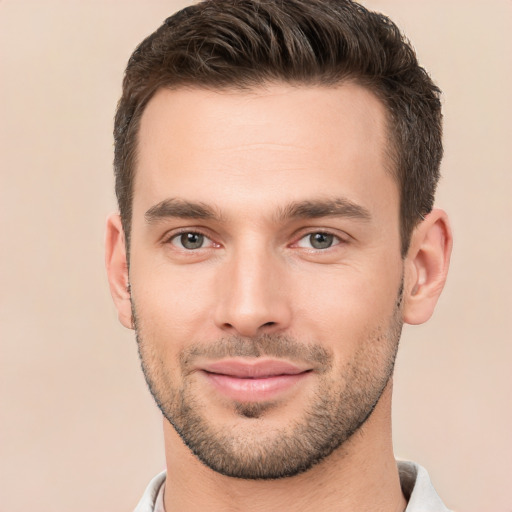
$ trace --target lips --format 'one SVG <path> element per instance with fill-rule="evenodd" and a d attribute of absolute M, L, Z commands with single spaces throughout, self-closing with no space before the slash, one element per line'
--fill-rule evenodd
<path fill-rule="evenodd" d="M 227 397 L 238 401 L 249 402 L 269 400 L 277 397 L 293 388 L 310 375 L 312 368 L 304 368 L 281 360 L 260 360 L 254 361 L 233 359 L 214 362 L 203 365 L 201 369 L 208 382 L 214 389 Z"/>
<path fill-rule="evenodd" d="M 202 369 L 210 373 L 227 375 L 240 378 L 258 378 L 273 377 L 279 375 L 296 375 L 310 368 L 301 368 L 288 362 L 277 360 L 258 360 L 254 361 L 232 360 L 225 360 L 204 365 Z"/>

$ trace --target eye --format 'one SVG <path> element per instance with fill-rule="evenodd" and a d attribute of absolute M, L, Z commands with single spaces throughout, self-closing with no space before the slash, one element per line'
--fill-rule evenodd
<path fill-rule="evenodd" d="M 311 233 L 303 237 L 298 241 L 297 246 L 299 247 L 318 250 L 322 250 L 327 249 L 331 247 L 340 243 L 340 239 L 332 234 L 321 232 L 314 232 L 316 233 Z"/>
<path fill-rule="evenodd" d="M 213 242 L 209 238 L 204 235 L 200 233 L 194 232 L 184 232 L 174 236 L 170 239 L 170 243 L 174 246 L 180 249 L 193 250 L 199 249 L 207 247 L 213 247 Z"/>

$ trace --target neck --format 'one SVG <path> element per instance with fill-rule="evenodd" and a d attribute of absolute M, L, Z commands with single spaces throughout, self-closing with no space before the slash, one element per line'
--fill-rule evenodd
<path fill-rule="evenodd" d="M 212 512 L 230 510 L 234 511 L 255 512 L 266 510 L 279 510 L 283 512 L 299 512 L 312 510 L 333 511 L 362 511 L 403 512 L 407 504 L 401 491 L 398 473 L 392 450 L 390 409 L 391 401 L 391 382 L 384 392 L 377 406 L 368 420 L 346 443 L 321 462 L 308 471 L 297 476 L 275 480 L 246 480 L 229 477 L 219 474 L 205 466 L 190 452 L 168 422 L 164 420 L 167 466 L 168 472 L 165 491 L 165 505 L 168 512 L 189 512 L 207 509 Z"/>

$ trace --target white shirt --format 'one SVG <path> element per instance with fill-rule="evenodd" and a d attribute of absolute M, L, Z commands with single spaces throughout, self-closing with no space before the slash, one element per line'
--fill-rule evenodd
<path fill-rule="evenodd" d="M 432 485 L 427 471 L 422 467 L 416 463 L 405 461 L 397 461 L 398 466 L 402 490 L 408 502 L 405 512 L 450 512 L 442 502 Z M 164 471 L 152 479 L 134 512 L 165 512 L 163 497 L 166 477 L 166 472 Z"/>

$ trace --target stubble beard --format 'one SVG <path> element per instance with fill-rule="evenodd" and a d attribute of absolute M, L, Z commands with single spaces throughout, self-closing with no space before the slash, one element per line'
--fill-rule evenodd
<path fill-rule="evenodd" d="M 194 391 L 194 378 L 175 379 L 148 339 L 144 335 L 132 301 L 133 317 L 142 369 L 151 394 L 163 415 L 174 428 L 188 448 L 210 469 L 227 476 L 245 479 L 275 479 L 294 476 L 310 469 L 341 447 L 361 428 L 373 412 L 392 375 L 402 327 L 400 308 L 401 294 L 396 308 L 387 326 L 374 329 L 359 346 L 353 358 L 339 370 L 333 369 L 333 354 L 320 345 L 305 345 L 290 337 L 269 334 L 250 339 L 237 337 L 223 338 L 216 343 L 205 345 L 199 344 L 189 347 L 180 354 L 181 377 L 187 376 L 194 358 L 200 356 L 212 359 L 226 357 L 271 357 L 307 362 L 322 370 L 317 375 L 319 383 L 313 397 L 305 407 L 302 416 L 291 420 L 283 430 L 265 428 L 265 415 L 280 404 L 275 402 L 234 402 L 232 414 L 246 421 L 244 428 L 228 428 L 214 425 L 207 417 L 208 409 Z"/>

